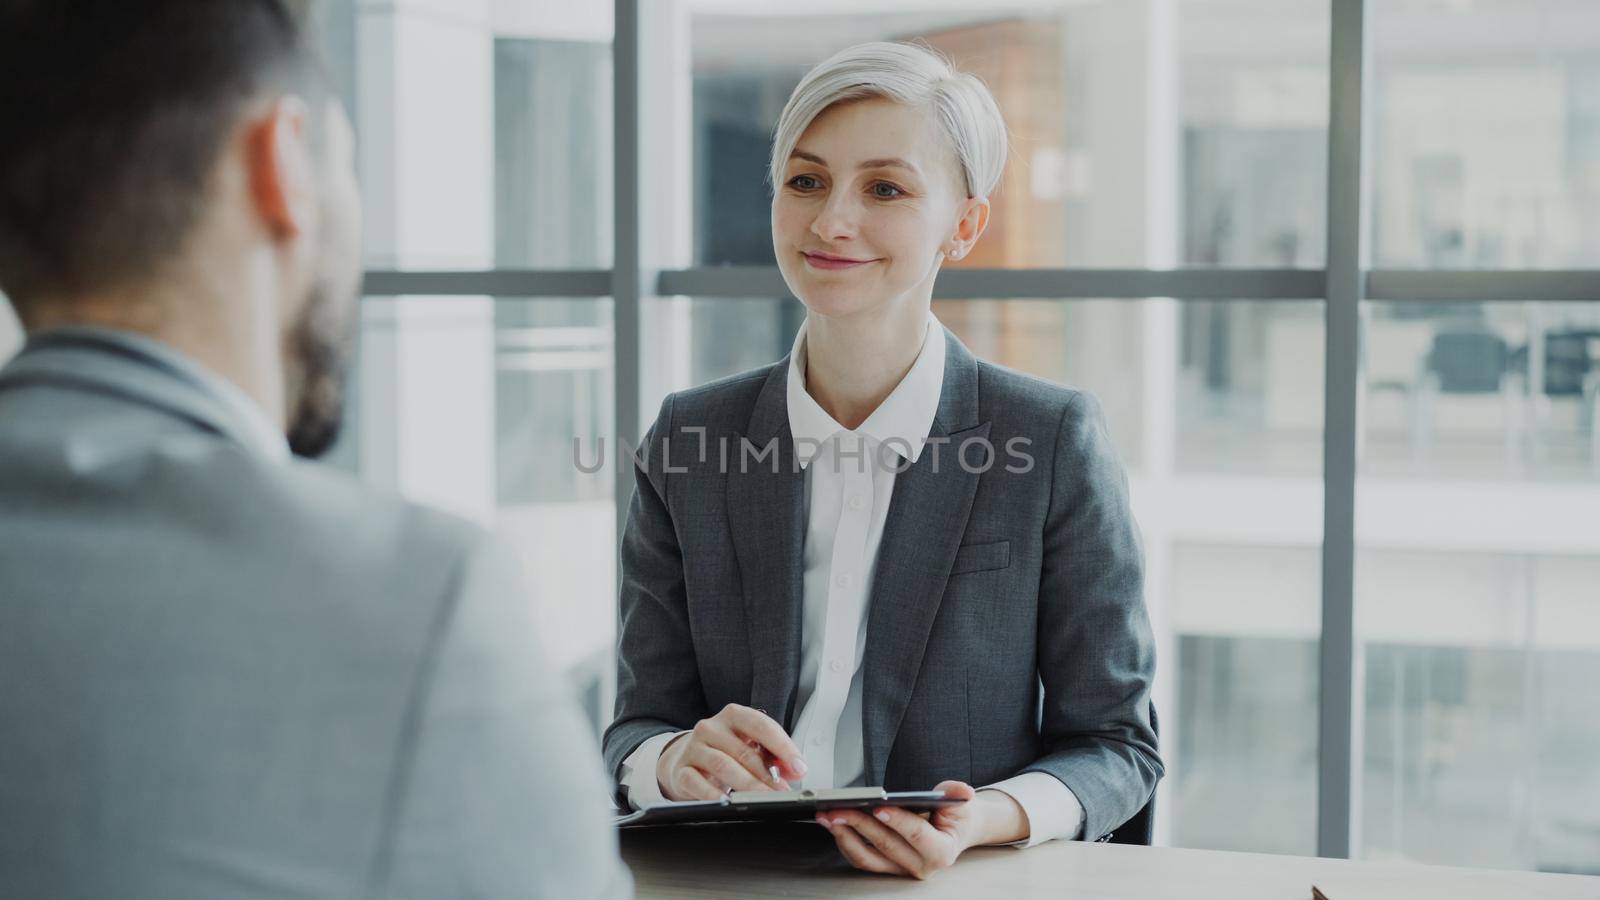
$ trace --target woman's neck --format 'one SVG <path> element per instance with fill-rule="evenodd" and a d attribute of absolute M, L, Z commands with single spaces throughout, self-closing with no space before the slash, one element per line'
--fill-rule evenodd
<path fill-rule="evenodd" d="M 848 429 L 855 430 L 870 416 L 904 378 L 919 355 L 925 336 L 928 310 L 925 304 L 908 304 L 903 308 L 865 312 L 843 319 L 808 314 L 806 344 L 806 390 L 830 417 Z"/>

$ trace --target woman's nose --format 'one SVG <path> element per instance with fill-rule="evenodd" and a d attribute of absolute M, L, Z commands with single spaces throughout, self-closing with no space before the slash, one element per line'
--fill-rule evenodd
<path fill-rule="evenodd" d="M 829 241 L 853 237 L 858 229 L 858 209 L 846 195 L 836 194 L 826 200 L 814 219 L 810 230 L 820 238 Z"/>

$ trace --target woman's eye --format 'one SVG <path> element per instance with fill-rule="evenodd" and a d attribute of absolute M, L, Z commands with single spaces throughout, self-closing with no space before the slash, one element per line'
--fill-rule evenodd
<path fill-rule="evenodd" d="M 901 196 L 904 192 L 899 188 L 892 184 L 884 182 L 878 182 L 873 185 L 872 190 L 875 196 L 881 199 L 893 199 Z"/>
<path fill-rule="evenodd" d="M 800 175 L 793 178 L 788 182 L 790 186 L 798 190 L 805 191 L 809 191 L 820 187 L 820 182 L 814 176 L 806 175 Z"/>

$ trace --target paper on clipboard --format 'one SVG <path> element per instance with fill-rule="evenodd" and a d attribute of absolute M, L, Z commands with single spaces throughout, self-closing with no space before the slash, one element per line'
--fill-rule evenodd
<path fill-rule="evenodd" d="M 948 798 L 940 791 L 908 792 L 889 792 L 880 787 L 862 787 L 791 791 L 736 791 L 714 801 L 686 801 L 655 804 L 637 811 L 620 813 L 613 819 L 616 827 L 627 827 L 689 823 L 791 821 L 812 819 L 818 812 L 841 809 L 868 809 L 887 805 L 915 811 L 925 811 L 961 804 L 964 800 Z"/>

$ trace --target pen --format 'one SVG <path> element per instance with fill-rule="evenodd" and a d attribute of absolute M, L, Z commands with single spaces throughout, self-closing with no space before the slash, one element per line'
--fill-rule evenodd
<path fill-rule="evenodd" d="M 783 781 L 780 772 L 779 767 L 776 763 L 776 757 L 768 752 L 764 748 L 760 748 L 758 743 L 754 741 L 748 741 L 750 745 L 759 749 L 763 757 L 763 761 L 768 763 L 767 770 L 772 784 L 776 787 L 782 787 Z"/>
<path fill-rule="evenodd" d="M 774 764 L 768 766 L 768 772 L 773 785 L 777 787 L 782 785 L 782 780 L 780 775 L 778 766 Z M 726 793 L 731 795 L 732 791 L 732 787 L 727 788 Z"/>

